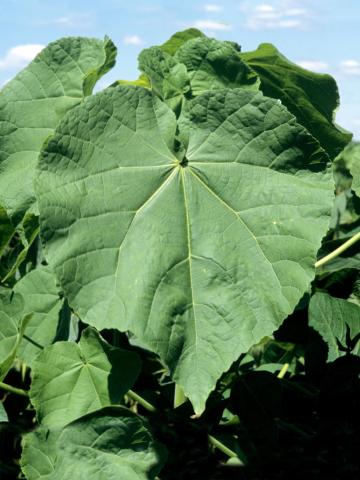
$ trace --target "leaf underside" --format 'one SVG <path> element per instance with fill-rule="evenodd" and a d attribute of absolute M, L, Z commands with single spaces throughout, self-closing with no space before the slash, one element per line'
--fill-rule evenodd
<path fill-rule="evenodd" d="M 36 185 L 42 222 L 42 234 L 48 260 L 55 270 L 71 305 L 84 321 L 100 329 L 113 328 L 129 330 L 160 356 L 193 404 L 197 412 L 203 411 L 206 399 L 219 377 L 241 353 L 274 330 L 293 309 L 314 276 L 313 266 L 322 236 L 326 232 L 333 195 L 333 182 L 327 171 L 327 157 L 317 143 L 283 106 L 259 93 L 238 89 L 205 94 L 190 102 L 187 124 L 189 135 L 186 156 L 176 148 L 175 133 L 181 134 L 181 121 L 178 126 L 173 112 L 150 92 L 142 88 L 120 86 L 97 94 L 67 115 L 42 153 Z"/>

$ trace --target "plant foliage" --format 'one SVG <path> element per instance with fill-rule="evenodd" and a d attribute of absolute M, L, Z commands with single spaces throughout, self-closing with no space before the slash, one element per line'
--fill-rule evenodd
<path fill-rule="evenodd" d="M 334 123 L 334 113 L 340 102 L 334 78 L 309 72 L 288 61 L 272 44 L 262 44 L 254 52 L 243 52 L 238 44 L 209 38 L 195 28 L 177 33 L 162 45 L 144 49 L 139 56 L 139 79 L 121 80 L 92 96 L 94 85 L 115 63 L 116 49 L 110 39 L 64 38 L 51 44 L 0 91 L 0 387 L 4 393 L 0 407 L 0 438 L 14 438 L 0 458 L 0 474 L 6 479 L 18 476 L 19 451 L 22 472 L 28 480 L 111 479 L 240 478 L 282 478 L 299 473 L 301 479 L 330 473 L 355 478 L 358 473 L 352 439 L 359 435 L 351 419 L 356 409 L 353 402 L 360 389 L 358 381 L 360 341 L 359 209 L 360 160 L 357 143 L 347 146 L 352 136 Z M 335 401 L 338 414 L 328 415 Z"/>

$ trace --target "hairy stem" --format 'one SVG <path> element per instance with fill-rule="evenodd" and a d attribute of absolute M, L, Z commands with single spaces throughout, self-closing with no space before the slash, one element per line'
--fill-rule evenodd
<path fill-rule="evenodd" d="M 360 240 L 360 232 L 356 234 L 332 252 L 322 258 L 315 263 L 315 268 L 318 268 L 322 266 L 335 258 L 345 251 L 358 241 Z"/>
<path fill-rule="evenodd" d="M 8 392 L 16 394 L 24 397 L 28 397 L 28 393 L 24 390 L 2 382 L 0 382 L 0 389 L 4 390 Z"/>

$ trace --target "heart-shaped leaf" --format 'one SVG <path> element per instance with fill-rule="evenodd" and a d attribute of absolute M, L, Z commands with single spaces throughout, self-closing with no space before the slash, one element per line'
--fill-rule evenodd
<path fill-rule="evenodd" d="M 63 426 L 73 420 L 107 405 L 118 403 L 124 395 L 133 385 L 140 371 L 140 360 L 136 353 L 111 346 L 100 337 L 96 330 L 89 327 L 83 332 L 79 343 L 67 342 L 58 342 L 42 351 L 33 364 L 30 398 L 37 412 L 37 418 L 44 425 L 51 427 Z"/>
<path fill-rule="evenodd" d="M 188 133 L 187 149 L 179 146 L 176 130 L 181 136 L 182 122 L 177 123 L 173 112 L 151 92 L 142 88 L 119 86 L 96 95 L 68 114 L 44 149 L 40 160 L 37 183 L 42 233 L 48 259 L 55 270 L 71 305 L 84 321 L 99 328 L 114 328 L 131 331 L 148 347 L 159 354 L 198 412 L 203 411 L 206 399 L 219 377 L 239 355 L 263 337 L 272 333 L 294 308 L 314 276 L 314 264 L 321 239 L 327 229 L 333 197 L 333 181 L 327 168 L 329 159 L 319 145 L 279 102 L 247 89 L 234 89 L 204 94 L 189 102 L 185 128 Z"/>

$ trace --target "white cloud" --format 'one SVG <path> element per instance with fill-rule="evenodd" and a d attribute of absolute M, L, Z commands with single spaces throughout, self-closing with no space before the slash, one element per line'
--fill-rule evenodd
<path fill-rule="evenodd" d="M 51 19 L 45 20 L 41 20 L 36 24 L 41 26 L 46 25 L 53 25 L 59 28 L 67 29 L 68 28 L 88 28 L 93 26 L 93 21 L 91 15 L 86 13 L 84 14 L 72 14 Z"/>
<path fill-rule="evenodd" d="M 127 35 L 129 36 L 125 36 L 123 40 L 124 44 L 129 45 L 142 45 L 143 43 L 142 39 L 137 35 Z"/>
<path fill-rule="evenodd" d="M 24 66 L 30 62 L 45 46 L 38 44 L 26 44 L 24 45 L 20 45 L 10 48 L 2 59 L 0 59 L 0 70 L 6 70 L 16 68 L 20 68 Z"/>
<path fill-rule="evenodd" d="M 264 3 L 256 5 L 255 6 L 249 2 L 244 3 L 239 9 L 245 14 L 245 26 L 252 30 L 277 29 L 287 29 L 294 28 L 299 29 L 307 26 L 310 15 L 309 11 L 293 2 L 289 2 L 289 0 L 277 0 L 274 4 Z"/>
<path fill-rule="evenodd" d="M 217 13 L 223 10 L 223 8 L 221 5 L 215 4 L 206 4 L 203 6 L 203 10 L 209 13 Z"/>
<path fill-rule="evenodd" d="M 198 20 L 193 23 L 193 26 L 201 30 L 214 31 L 226 31 L 231 30 L 232 26 L 229 24 L 221 22 L 210 20 Z"/>
<path fill-rule="evenodd" d="M 304 61 L 300 61 L 296 62 L 296 64 L 305 69 L 317 72 L 324 72 L 329 71 L 330 67 L 328 63 L 322 61 L 306 60 L 302 60 Z"/>
<path fill-rule="evenodd" d="M 350 75 L 359 76 L 360 74 L 360 61 L 359 61 L 352 59 L 347 59 L 349 60 L 345 60 L 340 63 L 340 72 L 346 75 Z"/>

